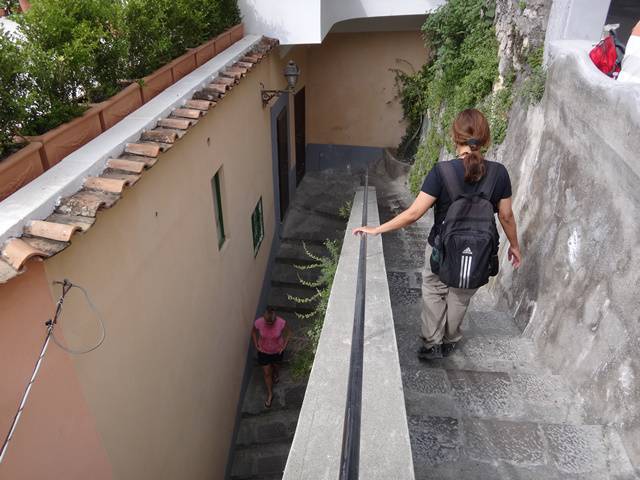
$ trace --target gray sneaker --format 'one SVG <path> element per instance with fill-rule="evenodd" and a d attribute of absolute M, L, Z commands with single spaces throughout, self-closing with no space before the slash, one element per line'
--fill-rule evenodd
<path fill-rule="evenodd" d="M 431 360 L 442 359 L 443 355 L 441 345 L 438 344 L 428 348 L 426 346 L 422 346 L 418 351 L 418 356 L 420 360 Z"/>
<path fill-rule="evenodd" d="M 441 349 L 441 350 L 443 357 L 448 357 L 455 349 L 457 344 L 455 343 L 443 343 Z"/>

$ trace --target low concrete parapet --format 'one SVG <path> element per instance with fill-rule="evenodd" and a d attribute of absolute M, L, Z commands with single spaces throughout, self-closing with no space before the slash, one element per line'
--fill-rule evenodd
<path fill-rule="evenodd" d="M 283 478 L 287 480 L 322 479 L 338 479 L 339 474 L 355 305 L 359 247 L 359 238 L 351 234 L 352 229 L 360 225 L 362 214 L 364 191 L 362 187 L 355 196 L 350 217 L 315 359 Z M 367 241 L 366 288 L 363 379 L 359 477 L 370 480 L 414 480 L 414 475 L 401 375 L 381 236 L 368 236 Z M 368 195 L 368 225 L 379 225 L 379 219 L 375 189 L 370 187 Z"/>

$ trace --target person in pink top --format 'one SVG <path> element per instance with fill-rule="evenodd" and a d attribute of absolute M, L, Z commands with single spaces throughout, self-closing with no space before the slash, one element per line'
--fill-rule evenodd
<path fill-rule="evenodd" d="M 290 332 L 285 320 L 277 316 L 271 307 L 267 309 L 263 316 L 255 320 L 252 332 L 253 343 L 258 353 L 257 354 L 258 363 L 262 366 L 263 373 L 267 390 L 267 398 L 265 401 L 265 407 L 270 409 L 273 399 L 273 384 L 278 383 L 279 377 L 279 365 L 282 361 L 283 353 L 287 346 L 290 336 Z"/>

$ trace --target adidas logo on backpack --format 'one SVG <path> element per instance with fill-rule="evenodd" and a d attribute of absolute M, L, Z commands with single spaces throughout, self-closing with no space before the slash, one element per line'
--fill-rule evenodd
<path fill-rule="evenodd" d="M 499 238 L 496 226 L 493 206 L 490 200 L 497 180 L 497 167 L 488 162 L 486 175 L 481 181 L 476 192 L 472 194 L 463 194 L 461 182 L 457 176 L 451 162 L 443 162 L 436 165 L 443 180 L 452 201 L 435 241 L 435 247 L 438 251 L 437 273 L 443 283 L 452 287 L 470 289 L 474 289 L 486 284 L 490 276 L 497 274 L 496 262 L 491 260 L 497 253 Z"/>

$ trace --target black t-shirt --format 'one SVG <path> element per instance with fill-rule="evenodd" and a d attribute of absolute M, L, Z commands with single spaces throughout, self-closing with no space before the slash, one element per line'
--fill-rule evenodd
<path fill-rule="evenodd" d="M 436 198 L 437 198 L 434 209 L 434 215 L 435 219 L 434 224 L 429 236 L 429 244 L 432 245 L 437 232 L 437 226 L 441 224 L 444 220 L 448 209 L 452 202 L 438 169 L 434 167 L 429 173 L 426 178 L 420 190 Z M 491 199 L 495 212 L 498 212 L 498 205 L 499 201 L 512 196 L 512 189 L 509 175 L 505 167 L 500 163 L 486 161 L 498 169 L 496 183 Z M 464 193 L 476 193 L 481 182 L 471 183 L 464 182 L 464 165 L 462 160 L 458 158 L 452 160 L 454 168 L 462 186 Z"/>

